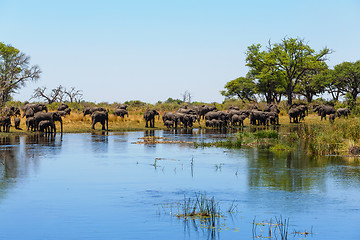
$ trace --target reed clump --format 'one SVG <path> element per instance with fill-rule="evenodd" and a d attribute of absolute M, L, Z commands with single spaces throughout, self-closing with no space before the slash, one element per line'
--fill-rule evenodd
<path fill-rule="evenodd" d="M 194 218 L 206 220 L 211 219 L 209 220 L 215 219 L 221 217 L 220 206 L 219 208 L 219 203 L 215 201 L 214 197 L 210 198 L 207 197 L 205 193 L 196 193 L 194 198 L 188 198 L 184 196 L 184 200 L 182 204 L 181 205 L 181 212 L 179 212 L 176 216 L 179 218 Z"/>
<path fill-rule="evenodd" d="M 347 119 L 338 119 L 332 124 L 328 123 L 326 124 L 302 124 L 297 133 L 300 139 L 302 139 L 304 143 L 305 149 L 307 149 L 309 153 L 319 155 L 353 155 L 354 149 L 357 149 L 360 145 L 360 120 L 357 118 L 351 118 Z"/>

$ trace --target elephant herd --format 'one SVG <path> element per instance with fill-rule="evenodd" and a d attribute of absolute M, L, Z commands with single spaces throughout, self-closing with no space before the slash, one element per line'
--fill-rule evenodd
<path fill-rule="evenodd" d="M 279 124 L 279 111 L 276 105 L 269 105 L 262 110 L 255 107 L 250 110 L 241 110 L 236 107 L 231 107 L 226 111 L 220 111 L 214 106 L 209 106 L 204 105 L 191 108 L 186 107 L 181 107 L 175 112 L 165 112 L 162 117 L 164 125 L 168 128 L 176 128 L 180 127 L 187 128 L 192 128 L 194 123 L 198 122 L 201 127 L 200 120 L 205 118 L 205 126 L 210 128 L 221 129 L 238 126 L 243 127 L 245 118 L 250 118 L 250 123 L 256 125 L 266 125 L 273 124 L 271 125 Z"/>
<path fill-rule="evenodd" d="M 70 108 L 65 104 L 60 105 L 57 112 L 48 112 L 47 105 L 39 103 L 35 103 L 33 104 L 26 104 L 23 108 L 23 117 L 26 117 L 26 122 L 27 130 L 44 132 L 47 133 L 56 133 L 56 127 L 55 123 L 56 121 L 60 122 L 61 126 L 61 134 L 63 131 L 63 127 L 62 116 L 67 115 L 65 114 L 70 114 Z"/>
<path fill-rule="evenodd" d="M 333 123 L 336 117 L 341 118 L 342 116 L 345 118 L 347 118 L 351 113 L 351 111 L 347 108 L 340 108 L 336 110 L 335 109 L 333 106 L 327 105 L 314 105 L 313 110 L 315 112 L 317 112 L 320 117 L 321 115 L 321 120 L 326 119 L 326 115 L 329 115 L 329 121 Z"/>
<path fill-rule="evenodd" d="M 279 110 L 276 104 L 270 104 L 265 106 L 262 110 L 253 105 L 250 109 L 245 110 L 241 110 L 237 107 L 231 107 L 226 111 L 220 111 L 215 106 L 209 105 L 196 106 L 191 108 L 187 106 L 181 106 L 176 112 L 167 112 L 163 113 L 162 118 L 164 126 L 168 128 L 192 128 L 196 121 L 201 128 L 201 119 L 205 120 L 205 126 L 210 128 L 219 129 L 223 129 L 231 127 L 243 127 L 245 119 L 249 118 L 251 125 L 261 125 L 265 126 L 272 125 L 279 125 Z M 23 112 L 23 117 L 26 117 L 26 122 L 27 130 L 49 133 L 56 133 L 55 121 L 60 122 L 62 134 L 63 130 L 62 116 L 70 115 L 71 109 L 65 104 L 61 104 L 56 112 L 49 112 L 46 105 L 39 103 L 27 104 L 22 108 Z M 88 107 L 83 109 L 83 116 L 90 115 L 92 123 L 92 129 L 95 129 L 95 124 L 99 122 L 102 126 L 102 130 L 108 130 L 109 110 L 102 107 Z M 20 109 L 16 107 L 6 107 L 1 111 L 0 118 L 0 131 L 9 132 L 11 124 L 11 117 L 14 117 L 15 128 L 20 130 Z M 340 108 L 336 110 L 333 106 L 327 105 L 314 105 L 312 110 L 321 116 L 321 120 L 325 119 L 328 114 L 330 122 L 334 121 L 336 117 L 343 117 L 347 118 L 350 114 L 349 108 Z M 290 122 L 297 123 L 304 119 L 308 112 L 308 106 L 304 104 L 293 104 L 289 109 L 288 113 Z M 161 115 L 156 109 L 147 109 L 143 116 L 145 121 L 145 127 L 154 128 L 156 115 L 159 120 Z M 129 116 L 127 109 L 128 105 L 119 105 L 113 112 L 114 115 L 124 118 Z"/>

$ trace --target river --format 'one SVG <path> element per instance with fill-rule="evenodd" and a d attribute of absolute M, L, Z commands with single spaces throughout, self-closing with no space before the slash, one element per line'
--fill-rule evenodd
<path fill-rule="evenodd" d="M 289 221 L 289 239 L 360 239 L 360 165 L 357 159 L 334 157 L 309 157 L 301 151 L 284 152 L 274 152 L 249 148 L 235 149 L 211 148 L 195 148 L 187 142 L 211 141 L 224 138 L 227 134 L 195 129 L 184 132 L 154 131 L 99 134 L 71 134 L 57 135 L 53 138 L 44 136 L 12 136 L 0 138 L 0 239 L 132 239 L 254 239 L 267 239 L 269 223 L 281 218 Z M 223 215 L 217 219 L 215 228 L 210 228 L 202 221 L 185 219 L 175 216 L 182 211 L 181 204 L 185 198 L 194 198 L 200 194 L 215 199 Z M 155 136 L 169 144 L 135 144 L 147 136 Z"/>

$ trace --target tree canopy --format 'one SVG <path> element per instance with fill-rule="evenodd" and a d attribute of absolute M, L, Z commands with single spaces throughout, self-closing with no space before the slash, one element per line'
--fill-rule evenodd
<path fill-rule="evenodd" d="M 224 96 L 230 98 L 235 96 L 239 97 L 242 101 L 248 100 L 250 101 L 254 101 L 255 99 L 255 89 L 256 85 L 252 78 L 240 77 L 236 79 L 228 82 L 225 86 L 225 90 L 221 91 L 220 93 Z"/>
<path fill-rule="evenodd" d="M 22 87 L 29 81 L 35 81 L 40 78 L 41 71 L 37 65 L 31 66 L 29 65 L 30 61 L 30 57 L 26 55 L 10 45 L 6 45 L 0 41 L 0 106 L 4 106 L 6 102 L 10 100 L 11 94 L 15 92 Z"/>
<path fill-rule="evenodd" d="M 279 43 L 273 44 L 269 42 L 267 50 L 261 50 L 262 45 L 258 44 L 249 46 L 248 48 L 246 61 L 252 75 L 260 81 L 269 80 L 270 77 L 278 83 L 279 87 L 284 89 L 288 100 L 288 105 L 292 105 L 292 99 L 296 88 L 304 78 L 313 72 L 327 69 L 327 66 L 325 62 L 327 60 L 326 56 L 332 52 L 329 48 L 325 48 L 316 53 L 309 45 L 305 44 L 303 40 L 298 38 L 285 38 Z"/>

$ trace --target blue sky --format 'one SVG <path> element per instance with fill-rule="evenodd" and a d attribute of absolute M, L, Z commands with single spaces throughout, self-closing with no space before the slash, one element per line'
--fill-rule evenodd
<path fill-rule="evenodd" d="M 328 63 L 330 67 L 345 61 L 355 61 L 360 59 L 360 33 L 359 29 L 360 17 L 360 0 L 328 1 L 271 1 L 265 0 L 243 1 L 181 0 L 176 1 L 114 0 L 88 1 L 0 0 L 0 41 L 14 46 L 31 57 L 31 64 L 38 64 L 42 71 L 41 79 L 35 83 L 30 83 L 13 96 L 17 100 L 28 100 L 36 87 L 45 86 L 49 89 L 61 85 L 68 88 L 73 87 L 83 90 L 84 100 L 98 102 L 123 102 L 127 100 L 139 100 L 151 103 L 165 100 L 170 97 L 179 99 L 186 90 L 192 94 L 194 101 L 221 102 L 225 99 L 219 92 L 227 82 L 247 73 L 245 54 L 248 46 L 259 43 L 265 46 L 269 40 L 278 42 L 285 37 L 298 37 L 304 39 L 316 52 L 326 46 L 336 51 L 329 56 Z"/>

